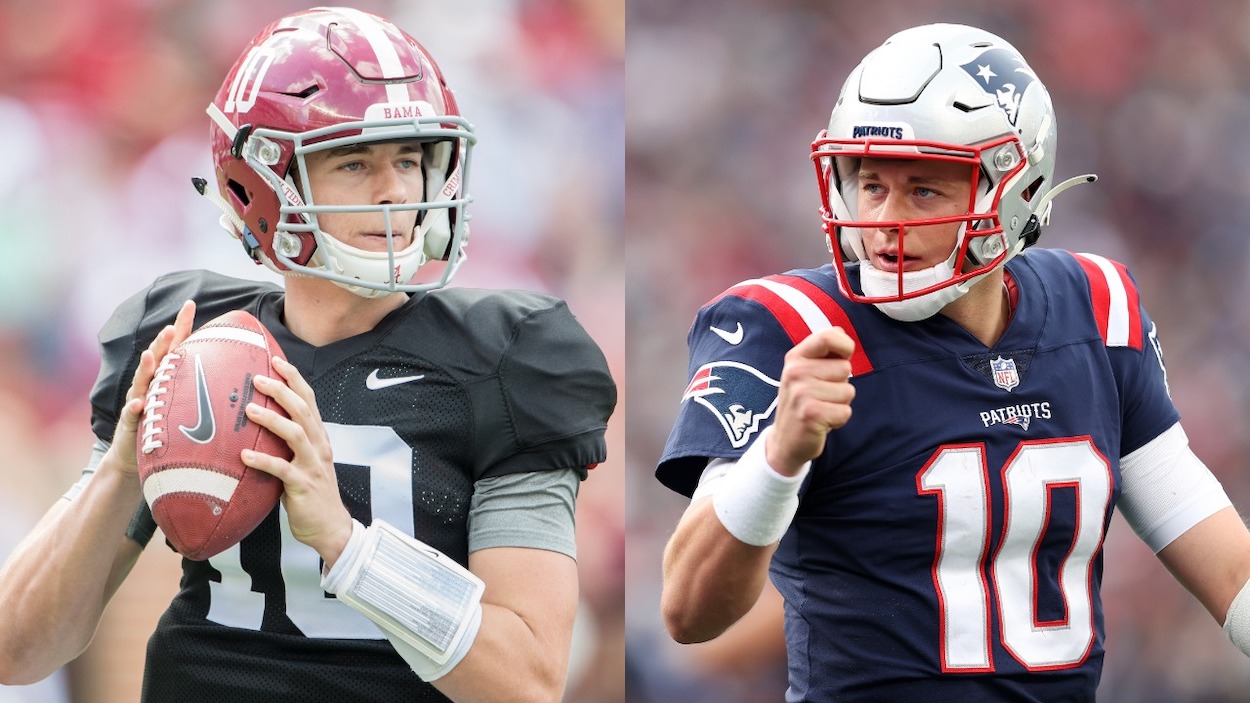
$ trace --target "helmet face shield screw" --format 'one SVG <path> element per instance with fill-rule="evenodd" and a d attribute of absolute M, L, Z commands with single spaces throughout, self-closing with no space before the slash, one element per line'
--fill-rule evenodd
<path fill-rule="evenodd" d="M 259 151 L 259 156 L 262 162 L 268 165 L 273 165 L 277 163 L 281 154 L 280 149 L 271 142 L 262 146 Z"/>
<path fill-rule="evenodd" d="M 299 238 L 287 233 L 282 233 L 278 235 L 277 242 L 279 253 L 289 258 L 294 258 L 299 255 L 302 247 Z"/>
<path fill-rule="evenodd" d="M 997 169 L 1001 171 L 1008 171 L 1016 165 L 1017 161 L 1017 156 L 1015 150 L 1009 145 L 998 150 L 994 157 L 994 164 Z"/>
<path fill-rule="evenodd" d="M 991 259 L 999 255 L 1003 249 L 1002 242 L 1000 236 L 993 236 L 986 239 L 981 248 L 983 258 Z"/>

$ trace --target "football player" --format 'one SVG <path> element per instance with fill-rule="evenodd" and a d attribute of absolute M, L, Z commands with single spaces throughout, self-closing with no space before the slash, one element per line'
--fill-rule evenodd
<path fill-rule="evenodd" d="M 0 592 L 7 614 L 0 632 L 0 671 L 6 684 L 40 680 L 87 646 L 105 607 L 156 529 L 136 474 L 136 423 L 158 361 L 201 323 L 235 308 L 253 313 L 274 334 L 288 358 L 274 378 L 257 377 L 254 389 L 275 399 L 291 418 L 249 404 L 248 417 L 288 441 L 293 459 L 244 452 L 243 461 L 284 481 L 283 502 L 243 542 L 205 561 L 184 560 L 181 588 L 150 639 L 143 689 L 144 701 L 560 701 L 577 603 L 573 514 L 579 483 L 605 456 L 605 427 L 617 396 L 603 355 L 561 300 L 533 293 L 444 288 L 464 259 L 470 158 L 476 138 L 434 61 L 415 40 L 382 17 L 347 8 L 319 8 L 289 15 L 262 30 L 238 59 L 208 109 L 216 182 L 195 185 L 222 209 L 222 222 L 253 259 L 285 275 L 284 287 L 196 271 L 167 274 L 120 306 L 101 332 L 103 366 L 90 400 L 96 443 L 85 475 L 50 511 L 2 569 Z"/>
<path fill-rule="evenodd" d="M 1093 701 L 1099 680 L 1105 635 L 1100 596 L 1103 539 L 1115 507 L 1244 651 L 1250 653 L 1250 536 L 1216 478 L 1191 451 L 1169 394 L 1159 335 L 1125 266 L 1099 256 L 1033 247 L 1057 193 L 1092 176 L 1055 183 L 1056 119 L 1046 89 L 1015 48 L 998 36 L 964 25 L 927 25 L 899 32 L 855 67 L 812 150 L 832 265 L 743 281 L 701 308 L 690 331 L 689 382 L 656 475 L 666 485 L 693 498 L 665 549 L 662 611 L 669 633 L 681 643 L 714 639 L 752 607 L 769 575 L 784 597 L 789 674 L 787 701 Z"/>

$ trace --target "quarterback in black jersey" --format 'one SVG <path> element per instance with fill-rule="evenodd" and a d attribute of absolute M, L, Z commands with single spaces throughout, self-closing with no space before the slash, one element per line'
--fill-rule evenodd
<path fill-rule="evenodd" d="M 536 293 L 444 288 L 464 258 L 468 170 L 475 137 L 432 59 L 413 39 L 384 18 L 347 8 L 319 8 L 289 15 L 261 31 L 238 60 L 209 109 L 217 185 L 195 184 L 224 211 L 223 222 L 255 260 L 285 275 L 285 287 L 196 271 L 168 274 L 121 304 L 101 332 L 102 369 L 91 396 L 95 448 L 83 478 L 53 507 L 0 571 L 0 598 L 14 615 L 0 632 L 0 673 L 4 684 L 37 681 L 79 654 L 89 642 L 104 609 L 157 528 L 136 474 L 136 427 L 159 360 L 201 324 L 231 310 L 249 311 L 273 333 L 289 362 L 276 364 L 277 378 L 256 377 L 256 391 L 275 398 L 289 418 L 250 404 L 248 416 L 288 442 L 292 460 L 244 451 L 243 461 L 284 481 L 282 503 L 242 542 L 202 562 L 184 559 L 181 588 L 149 641 L 143 701 L 559 701 L 563 690 L 578 594 L 572 517 L 579 483 L 606 455 L 604 433 L 617 396 L 602 353 L 561 300 Z M 443 605 L 447 584 L 479 584 L 473 596 Z"/>

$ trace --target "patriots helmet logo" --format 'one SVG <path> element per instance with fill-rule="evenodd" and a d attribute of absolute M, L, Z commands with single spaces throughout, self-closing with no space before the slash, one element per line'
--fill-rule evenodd
<path fill-rule="evenodd" d="M 729 361 L 718 361 L 703 365 L 694 374 L 682 397 L 682 402 L 692 400 L 710 411 L 718 420 L 734 448 L 742 448 L 759 429 L 761 423 L 772 415 L 777 403 L 777 393 L 780 383 L 747 364 Z"/>
<path fill-rule="evenodd" d="M 1012 415 L 1002 422 L 1005 424 L 1011 424 L 1019 426 L 1024 430 L 1027 431 L 1031 423 L 1032 415 Z"/>
<path fill-rule="evenodd" d="M 990 48 L 971 61 L 961 66 L 985 91 L 994 95 L 998 105 L 1006 114 L 1012 126 L 1017 126 L 1022 96 L 1031 84 L 1037 80 L 1036 75 L 1016 53 L 1002 48 Z"/>

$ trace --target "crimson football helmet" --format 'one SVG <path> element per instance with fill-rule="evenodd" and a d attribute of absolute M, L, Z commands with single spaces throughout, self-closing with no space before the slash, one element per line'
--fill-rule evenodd
<path fill-rule="evenodd" d="M 854 301 L 874 304 L 892 318 L 909 321 L 927 318 L 963 294 L 989 272 L 1034 243 L 1048 219 L 1052 197 L 1073 184 L 1095 180 L 1091 175 L 1053 185 L 1057 133 L 1054 110 L 1047 90 L 1016 49 L 1000 37 L 975 27 L 935 23 L 898 32 L 863 59 L 846 80 L 826 128 L 813 141 L 812 151 L 821 197 L 821 219 L 843 292 Z M 857 171 L 863 158 L 927 159 L 966 164 L 972 193 L 965 215 L 890 223 L 862 221 L 857 218 Z M 864 245 L 862 231 L 887 227 L 899 229 L 899 264 L 903 259 L 908 231 L 924 225 L 959 223 L 958 242 L 945 262 L 924 270 L 877 271 Z M 859 262 L 861 289 L 856 291 L 847 277 L 846 264 Z"/>
<path fill-rule="evenodd" d="M 471 150 L 476 141 L 472 127 L 459 113 L 456 102 L 433 58 L 409 35 L 384 18 L 354 8 L 314 8 L 283 17 L 259 32 L 228 74 L 208 112 L 212 120 L 210 139 L 219 193 L 199 179 L 195 185 L 225 212 L 221 223 L 242 242 L 251 258 L 280 273 L 290 272 L 329 279 L 362 296 L 375 297 L 397 291 L 412 292 L 445 286 L 464 260 L 468 233 L 466 207 L 472 198 L 466 194 Z M 319 206 L 306 175 L 305 157 L 313 151 L 397 140 L 422 141 L 423 202 Z M 387 218 L 387 251 L 365 251 L 340 242 L 319 228 L 319 212 L 382 212 Z M 396 249 L 391 214 L 402 210 L 418 211 L 411 245 Z M 418 268 L 432 259 L 446 262 L 437 281 L 412 283 Z"/>

